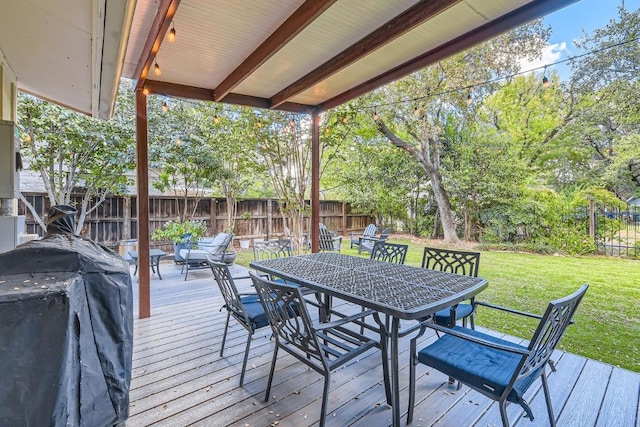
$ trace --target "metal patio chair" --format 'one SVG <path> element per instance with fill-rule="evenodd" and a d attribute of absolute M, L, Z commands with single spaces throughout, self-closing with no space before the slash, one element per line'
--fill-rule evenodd
<path fill-rule="evenodd" d="M 404 264 L 409 247 L 408 245 L 392 243 L 385 241 L 379 241 L 374 244 L 370 258 L 376 260 L 398 264 Z"/>
<path fill-rule="evenodd" d="M 420 333 L 410 341 L 410 352 L 412 360 L 410 364 L 410 392 L 407 424 L 412 422 L 415 399 L 415 366 L 420 363 L 430 366 L 498 402 L 503 426 L 508 427 L 509 423 L 506 410 L 507 401 L 517 403 L 524 409 L 526 418 L 534 419 L 531 409 L 523 397 L 528 389 L 537 378 L 541 379 L 551 426 L 555 426 L 555 422 L 546 375 L 546 364 L 555 372 L 555 367 L 550 357 L 569 324 L 589 285 L 585 284 L 571 295 L 550 302 L 544 315 L 540 316 L 480 302 L 475 304 L 519 315 L 541 319 L 539 324 L 528 345 L 524 346 L 467 328 L 457 326 L 450 328 L 435 324 L 429 320 L 422 323 Z M 417 339 L 425 332 L 426 328 L 432 328 L 443 335 L 435 341 L 417 353 Z"/>
<path fill-rule="evenodd" d="M 251 273 L 254 284 L 276 340 L 264 402 L 268 401 L 272 384 L 279 349 L 284 350 L 320 374 L 324 376 L 324 386 L 319 427 L 325 426 L 331 372 L 374 347 L 381 347 L 383 365 L 387 362 L 386 346 L 347 327 L 350 324 L 355 325 L 365 317 L 375 313 L 371 310 L 328 323 L 316 323 L 312 321 L 299 288 L 285 284 L 281 284 L 263 279 Z M 389 382 L 385 371 L 385 390 L 389 390 L 388 386 Z"/>
<path fill-rule="evenodd" d="M 268 321 L 262 306 L 258 300 L 258 295 L 255 293 L 239 293 L 227 265 L 219 262 L 208 261 L 208 264 L 211 268 L 216 282 L 225 301 L 225 305 L 219 310 L 226 309 L 227 314 L 220 352 L 222 358 L 226 340 L 230 317 L 232 317 L 243 327 L 248 331 L 248 334 L 240 379 L 240 386 L 243 385 L 244 378 L 250 346 L 253 334 L 258 329 L 268 326 Z"/>
<path fill-rule="evenodd" d="M 480 257 L 480 252 L 471 252 L 425 247 L 422 262 L 422 267 L 435 270 L 474 277 L 478 276 Z M 475 328 L 473 315 L 475 310 L 473 299 L 468 303 L 461 303 L 451 307 L 440 310 L 434 316 L 434 320 L 438 325 L 453 327 L 458 320 L 462 319 L 464 328 L 467 326 L 467 318 L 470 318 L 471 330 Z"/>

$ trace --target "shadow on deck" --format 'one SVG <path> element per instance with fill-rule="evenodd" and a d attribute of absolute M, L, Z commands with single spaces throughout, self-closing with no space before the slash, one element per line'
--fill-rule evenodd
<path fill-rule="evenodd" d="M 163 281 L 152 275 L 152 318 L 135 320 L 133 366 L 128 427 L 156 425 L 169 426 L 312 426 L 318 423 L 322 390 L 322 377 L 291 357 L 280 351 L 270 401 L 263 402 L 273 347 L 268 328 L 257 331 L 252 342 L 244 387 L 238 385 L 247 331 L 232 321 L 223 358 L 219 354 L 226 312 L 220 311 L 223 301 L 209 270 L 193 271 L 185 283 L 178 267 L 170 264 L 162 264 Z M 548 377 L 558 426 L 640 426 L 639 406 L 640 374 L 635 373 L 572 354 L 558 351 L 554 356 L 558 370 Z M 327 426 L 387 426 L 391 424 L 391 409 L 386 405 L 378 352 L 371 351 L 332 374 L 328 408 Z M 486 426 L 501 425 L 498 407 L 486 397 L 466 387 L 456 390 L 441 373 L 421 365 L 417 369 L 417 402 L 413 426 Z M 536 418 L 533 422 L 523 418 L 521 408 L 513 403 L 508 406 L 511 423 L 518 426 L 544 426 L 549 424 L 540 382 L 529 389 L 528 398 Z M 408 397 L 408 336 L 401 344 L 400 361 L 405 364 L 400 373 L 402 411 L 405 423 Z M 339 308 L 344 312 L 358 312 L 360 308 L 344 302 Z M 237 282 L 241 292 L 250 290 L 249 280 Z M 233 275 L 244 275 L 242 267 L 234 266 Z M 423 345 L 434 339 L 434 335 L 425 335 Z"/>

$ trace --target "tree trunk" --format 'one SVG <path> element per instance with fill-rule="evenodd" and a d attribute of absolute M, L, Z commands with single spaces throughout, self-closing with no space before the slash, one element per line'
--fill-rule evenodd
<path fill-rule="evenodd" d="M 442 186 L 442 177 L 438 171 L 432 171 L 427 170 L 431 179 L 432 187 L 440 216 L 443 229 L 445 243 L 459 243 L 460 241 L 457 235 L 455 223 L 453 217 L 450 203 L 448 195 Z"/>
<path fill-rule="evenodd" d="M 440 173 L 437 161 L 433 161 L 430 157 L 429 142 L 420 141 L 423 145 L 424 152 L 411 144 L 401 139 L 386 126 L 382 120 L 378 120 L 377 124 L 380 132 L 389 139 L 392 144 L 412 155 L 420 164 L 429 176 L 440 216 L 443 229 L 445 243 L 459 243 L 460 241 L 457 235 L 455 224 L 448 195 L 442 185 L 442 176 Z M 415 135 L 411 135 L 416 139 L 419 140 Z"/>

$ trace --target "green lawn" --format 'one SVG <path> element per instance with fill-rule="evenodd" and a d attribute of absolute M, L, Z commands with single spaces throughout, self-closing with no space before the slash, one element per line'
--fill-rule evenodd
<path fill-rule="evenodd" d="M 504 252 L 485 252 L 481 254 L 480 275 L 488 280 L 489 286 L 477 299 L 518 309 L 542 314 L 550 300 L 570 294 L 584 283 L 589 283 L 590 287 L 577 312 L 574 325 L 570 326 L 560 344 L 561 349 L 635 371 L 640 372 L 640 265 L 640 261 L 600 257 L 566 257 Z M 476 316 L 476 324 L 521 337 L 530 337 L 536 324 L 519 316 L 501 314 L 481 306 Z M 393 242 L 410 244 L 406 264 L 420 266 L 423 245 L 408 240 L 392 239 Z M 240 252 L 236 263 L 247 266 L 252 257 L 252 251 Z M 348 248 L 348 242 L 343 248 L 342 253 L 357 255 L 357 250 Z"/>

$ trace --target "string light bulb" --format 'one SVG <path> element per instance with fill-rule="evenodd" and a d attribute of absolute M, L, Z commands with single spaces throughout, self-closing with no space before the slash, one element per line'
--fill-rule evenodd
<path fill-rule="evenodd" d="M 542 81 L 543 89 L 544 87 L 546 89 L 550 87 L 550 83 L 548 78 L 545 76 L 544 75 Z"/>
<path fill-rule="evenodd" d="M 348 117 L 345 116 L 342 120 L 343 123 L 346 124 L 348 123 Z"/>
<path fill-rule="evenodd" d="M 176 32 L 173 21 L 172 22 L 172 27 L 168 33 L 167 36 L 167 41 L 171 43 L 175 42 L 176 38 Z"/>
<path fill-rule="evenodd" d="M 162 72 L 159 65 L 156 59 L 154 66 L 154 74 L 159 76 L 160 74 L 161 76 Z"/>
<path fill-rule="evenodd" d="M 258 121 L 257 126 L 259 128 L 261 128 L 263 125 L 261 121 Z"/>
<path fill-rule="evenodd" d="M 420 114 L 420 110 L 417 105 L 413 107 L 415 108 L 414 109 L 413 112 L 414 116 L 418 117 Z"/>
<path fill-rule="evenodd" d="M 215 115 L 213 119 L 214 123 L 217 124 L 218 124 L 220 120 L 218 115 Z"/>
<path fill-rule="evenodd" d="M 163 112 L 167 112 L 168 110 L 168 106 L 166 102 L 163 102 L 162 106 L 162 110 Z"/>
<path fill-rule="evenodd" d="M 468 94 L 467 99 L 466 97 L 466 102 L 469 107 L 472 103 L 473 101 L 471 94 Z"/>
<path fill-rule="evenodd" d="M 295 121 L 296 120 L 291 119 L 293 120 L 290 120 L 289 124 L 291 128 L 294 128 L 296 124 Z"/>
<path fill-rule="evenodd" d="M 380 118 L 380 117 L 375 109 L 373 115 L 373 120 L 377 122 Z"/>

